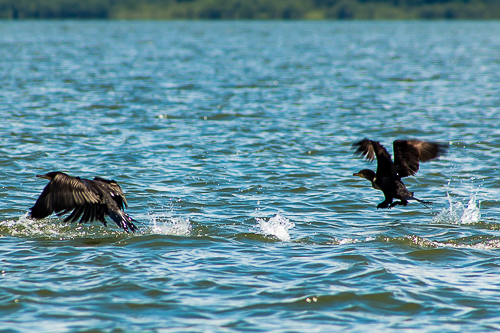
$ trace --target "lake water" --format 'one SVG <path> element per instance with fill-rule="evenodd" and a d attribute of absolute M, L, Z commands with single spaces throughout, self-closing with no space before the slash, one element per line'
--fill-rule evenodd
<path fill-rule="evenodd" d="M 0 282 L 0 332 L 231 332 L 432 331 L 488 331 L 500 329 L 500 22 L 71 22 L 0 22 Z M 138 221 L 139 234 L 126 234 L 110 223 L 107 229 L 96 222 L 87 225 L 69 224 L 54 216 L 40 221 L 29 220 L 26 215 L 47 182 L 34 175 L 57 170 L 88 178 L 99 176 L 118 180 L 129 201 L 128 213 Z M 448 146 L 448 155 L 421 165 L 418 175 L 404 180 L 416 197 L 434 202 L 429 209 L 417 202 L 387 210 L 375 209 L 384 196 L 352 173 L 364 168 L 376 169 L 376 164 L 353 156 L 352 143 L 365 137 L 382 142 L 391 153 L 394 139 L 413 138 L 442 142 Z"/>

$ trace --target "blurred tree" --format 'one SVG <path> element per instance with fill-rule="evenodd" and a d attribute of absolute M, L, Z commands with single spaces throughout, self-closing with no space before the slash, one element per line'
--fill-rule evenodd
<path fill-rule="evenodd" d="M 115 19 L 206 19 L 210 20 L 219 19 L 302 19 L 306 18 L 323 19 L 500 19 L 500 0 L 0 0 L 0 18 L 7 19 L 22 19 L 26 18 L 45 19 Z"/>

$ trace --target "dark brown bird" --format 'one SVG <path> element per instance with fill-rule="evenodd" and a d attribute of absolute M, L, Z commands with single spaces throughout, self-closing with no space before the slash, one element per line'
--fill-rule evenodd
<path fill-rule="evenodd" d="M 408 200 L 415 200 L 425 205 L 432 203 L 415 198 L 414 193 L 409 191 L 401 180 L 401 178 L 415 175 L 419 169 L 419 162 L 425 162 L 436 158 L 445 153 L 446 147 L 439 143 L 416 140 L 397 140 L 393 142 L 394 158 L 394 162 L 392 161 L 391 156 L 384 147 L 377 141 L 373 141 L 366 138 L 353 144 L 353 148 L 356 148 L 355 155 L 360 155 L 365 156 L 367 160 L 372 161 L 377 157 L 377 172 L 368 169 L 364 169 L 352 175 L 368 179 L 372 184 L 373 188 L 380 190 L 384 193 L 385 200 L 377 205 L 377 208 L 391 208 L 399 204 L 405 206 L 408 204 Z M 401 200 L 393 202 L 393 199 Z"/>
<path fill-rule="evenodd" d="M 74 211 L 63 221 L 68 222 L 75 222 L 80 219 L 79 223 L 91 222 L 97 220 L 105 226 L 107 225 L 105 217 L 107 215 L 121 228 L 127 232 L 138 230 L 133 222 L 138 222 L 123 211 L 124 207 L 128 207 L 127 201 L 121 188 L 116 181 L 96 177 L 92 180 L 77 177 L 73 177 L 61 172 L 50 172 L 43 175 L 36 175 L 36 177 L 48 179 L 50 181 L 40 195 L 35 204 L 31 209 L 30 217 L 37 219 L 45 218 L 55 212 L 59 217 L 71 211 Z"/>

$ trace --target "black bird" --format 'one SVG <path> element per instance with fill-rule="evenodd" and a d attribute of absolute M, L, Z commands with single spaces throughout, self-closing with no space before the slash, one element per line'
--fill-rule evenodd
<path fill-rule="evenodd" d="M 30 217 L 37 219 L 45 218 L 55 212 L 59 216 L 74 211 L 63 221 L 76 222 L 81 216 L 80 223 L 90 222 L 98 220 L 106 227 L 105 215 L 109 216 L 119 227 L 124 229 L 126 232 L 138 230 L 133 222 L 138 222 L 123 211 L 124 207 L 128 207 L 127 201 L 121 188 L 116 181 L 96 177 L 92 180 L 78 177 L 73 177 L 61 172 L 50 172 L 43 175 L 36 175 L 36 177 L 48 179 L 50 181 L 40 195 L 35 204 L 31 209 Z"/>
<path fill-rule="evenodd" d="M 401 180 L 401 178 L 415 175 L 419 169 L 419 162 L 425 162 L 438 157 L 445 153 L 446 147 L 439 143 L 416 140 L 396 140 L 393 142 L 394 158 L 394 163 L 390 155 L 385 148 L 377 141 L 373 141 L 366 138 L 353 144 L 353 148 L 356 148 L 355 155 L 364 155 L 368 161 L 373 161 L 376 155 L 377 161 L 377 172 L 368 169 L 364 169 L 352 175 L 368 179 L 372 184 L 373 188 L 380 190 L 384 193 L 385 200 L 377 205 L 377 208 L 391 208 L 399 204 L 405 206 L 408 204 L 408 200 L 415 200 L 425 205 L 432 203 L 415 198 L 414 193 L 409 191 Z M 393 199 L 401 200 L 393 202 Z"/>

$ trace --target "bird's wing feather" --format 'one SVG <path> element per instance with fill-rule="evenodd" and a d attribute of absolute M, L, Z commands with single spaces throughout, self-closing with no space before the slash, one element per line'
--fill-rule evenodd
<path fill-rule="evenodd" d="M 35 218 L 43 218 L 48 216 L 54 212 L 68 211 L 82 205 L 99 203 L 100 199 L 98 194 L 97 194 L 90 188 L 86 182 L 78 177 L 72 177 L 61 173 L 55 176 L 44 189 L 34 205 L 31 209 L 31 216 Z"/>
<path fill-rule="evenodd" d="M 137 222 L 136 220 L 132 219 L 129 215 L 122 211 L 118 210 L 114 211 L 109 211 L 109 215 L 112 220 L 117 224 L 117 226 L 121 228 L 128 233 L 129 231 L 134 232 L 138 230 L 138 229 L 133 222 Z"/>
<path fill-rule="evenodd" d="M 416 140 L 395 140 L 393 144 L 394 154 L 394 162 L 397 171 L 401 178 L 415 175 L 419 169 L 419 162 L 425 162 L 440 156 L 445 153 L 445 146 L 439 143 Z"/>
<path fill-rule="evenodd" d="M 364 156 L 369 161 L 373 161 L 376 156 L 377 160 L 377 172 L 376 170 L 377 177 L 393 177 L 396 173 L 395 169 L 394 164 L 391 159 L 391 155 L 387 152 L 386 148 L 377 141 L 373 141 L 366 138 L 356 143 L 352 146 L 357 148 L 354 154 Z"/>
<path fill-rule="evenodd" d="M 109 180 L 99 177 L 95 177 L 94 180 L 95 181 L 102 185 L 106 191 L 110 193 L 112 198 L 117 204 L 119 208 L 123 210 L 125 208 L 123 207 L 128 207 L 128 204 L 123 191 L 117 182 L 113 180 Z"/>
<path fill-rule="evenodd" d="M 77 206 L 69 216 L 65 218 L 64 222 L 76 222 L 80 217 L 85 209 L 85 206 L 79 206 L 78 208 Z"/>

